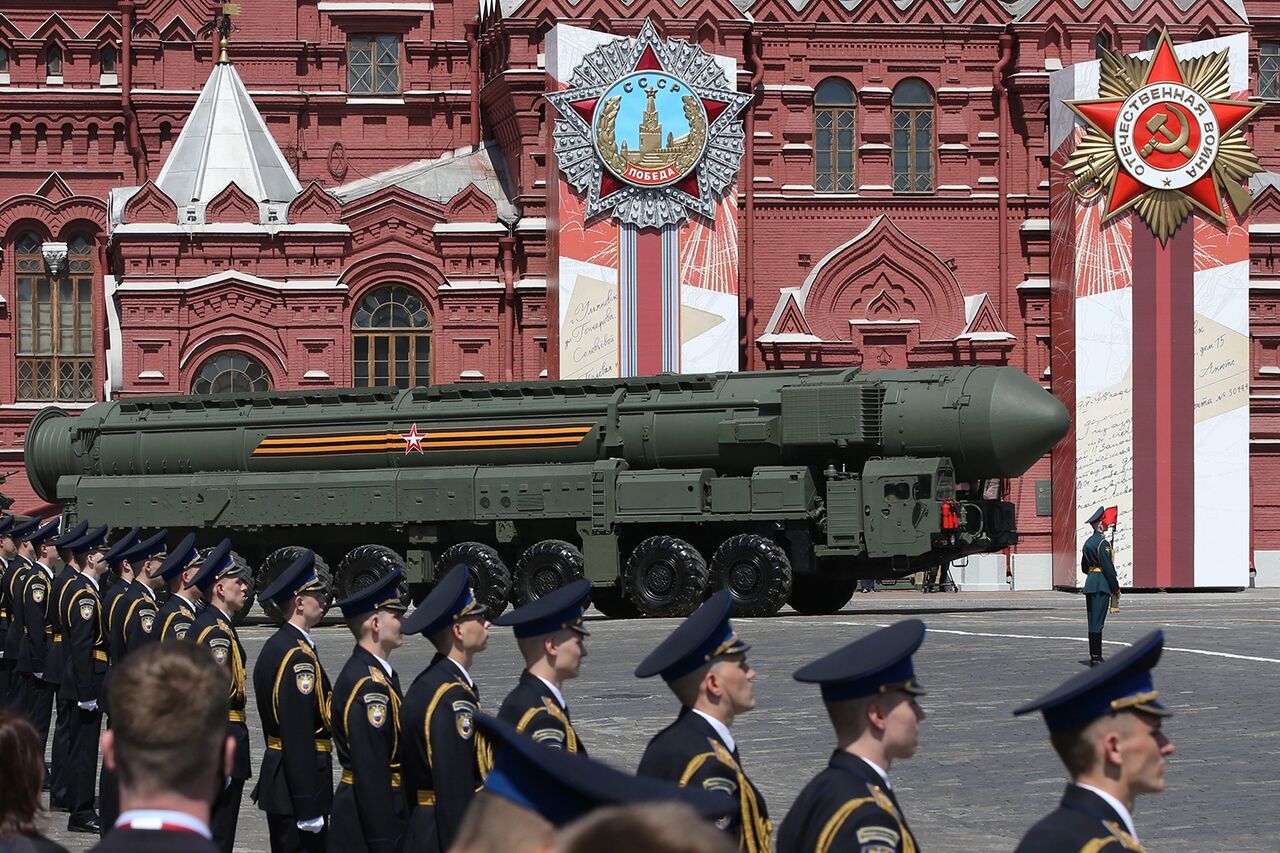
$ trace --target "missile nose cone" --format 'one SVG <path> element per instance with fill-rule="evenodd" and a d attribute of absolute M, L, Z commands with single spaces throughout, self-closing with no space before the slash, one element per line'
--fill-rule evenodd
<path fill-rule="evenodd" d="M 992 387 L 990 417 L 992 429 L 994 460 L 1001 476 L 1020 476 L 1066 435 L 1070 422 L 1068 410 L 1060 401 L 1023 372 L 1014 368 L 1005 368 Z"/>

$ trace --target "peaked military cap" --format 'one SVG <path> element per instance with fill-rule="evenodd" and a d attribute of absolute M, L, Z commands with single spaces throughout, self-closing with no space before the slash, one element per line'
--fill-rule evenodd
<path fill-rule="evenodd" d="M 296 596 L 306 592 L 323 592 L 324 588 L 315 569 L 315 551 L 304 548 L 302 553 L 276 577 L 274 581 L 258 596 L 262 599 L 272 601 L 278 606 L 283 606 Z"/>
<path fill-rule="evenodd" d="M 71 544 L 85 535 L 89 528 L 89 523 L 87 519 L 81 521 L 71 528 L 50 540 L 49 544 L 60 549 L 66 548 Z"/>
<path fill-rule="evenodd" d="M 225 538 L 206 553 L 199 569 L 184 588 L 198 588 L 202 593 L 206 593 L 218 582 L 223 579 L 239 577 L 245 574 L 245 566 L 235 561 L 231 551 L 231 539 Z"/>
<path fill-rule="evenodd" d="M 137 543 L 120 555 L 117 559 L 139 565 L 146 560 L 166 557 L 168 551 L 166 541 L 168 534 L 168 529 L 162 529 L 150 537 Z"/>
<path fill-rule="evenodd" d="M 0 536 L 9 536 L 12 528 L 18 524 L 16 516 L 8 513 L 0 514 Z"/>
<path fill-rule="evenodd" d="M 152 577 L 160 578 L 167 582 L 187 569 L 200 558 L 199 552 L 195 546 L 195 533 L 188 533 L 179 543 L 177 547 L 168 551 L 161 565 L 151 573 Z"/>
<path fill-rule="evenodd" d="M 74 555 L 80 555 L 104 547 L 109 529 L 108 525 L 104 524 L 86 533 L 80 537 L 68 543 L 64 547 Z"/>
<path fill-rule="evenodd" d="M 336 604 L 345 619 L 353 619 L 380 610 L 391 610 L 403 613 L 407 609 L 401 601 L 399 585 L 404 572 L 397 566 L 394 570 L 355 592 Z"/>
<path fill-rule="evenodd" d="M 115 568 L 126 559 L 125 555 L 138 543 L 138 535 L 141 529 L 135 526 L 118 538 L 104 554 L 104 559 L 110 567 Z"/>
<path fill-rule="evenodd" d="M 405 620 L 402 626 L 403 633 L 424 635 L 430 637 L 454 623 L 458 618 L 484 616 L 486 607 L 477 600 L 470 586 L 470 573 L 467 565 L 458 565 L 444 577 Z"/>
<path fill-rule="evenodd" d="M 1051 733 L 1085 725 L 1096 719 L 1119 711 L 1134 710 L 1165 717 L 1172 713 L 1159 701 L 1151 673 L 1161 655 L 1164 638 L 1162 630 L 1156 630 L 1104 662 L 1073 677 L 1051 692 L 1014 710 L 1016 716 L 1041 711 Z"/>
<path fill-rule="evenodd" d="M 737 802 L 726 793 L 694 787 L 681 787 L 670 782 L 649 777 L 636 777 L 583 755 L 549 747 L 519 733 L 513 726 L 485 714 L 477 714 L 474 721 L 494 748 L 494 765 L 484 782 L 483 790 L 537 813 L 556 826 L 566 824 L 598 807 L 635 803 L 672 801 L 683 802 L 707 819 L 721 818 L 737 809 Z"/>
<path fill-rule="evenodd" d="M 1086 523 L 1090 525 L 1094 525 L 1101 520 L 1106 511 L 1106 507 L 1100 506 L 1089 518 Z"/>
<path fill-rule="evenodd" d="M 729 618 L 732 601 L 729 590 L 723 589 L 713 595 L 696 611 L 682 622 L 635 670 L 636 677 L 645 678 L 660 674 L 664 680 L 670 682 L 690 673 L 720 656 L 745 652 L 751 647 L 735 633 Z"/>
<path fill-rule="evenodd" d="M 57 535 L 58 527 L 60 522 L 60 518 L 54 518 L 43 524 L 38 520 L 34 520 L 30 527 L 19 534 L 14 531 L 13 535 L 16 541 L 23 541 L 30 542 L 35 548 L 39 548 Z"/>
<path fill-rule="evenodd" d="M 15 518 L 8 530 L 2 534 L 11 538 L 16 542 L 26 541 L 27 535 L 36 530 L 41 525 L 41 520 L 37 518 L 33 518 L 23 521 L 19 521 Z"/>
<path fill-rule="evenodd" d="M 829 702 L 842 701 L 899 690 L 915 695 L 923 695 L 925 691 L 915 678 L 912 656 L 922 644 L 926 629 L 925 623 L 917 619 L 909 619 L 875 631 L 797 670 L 793 676 L 796 681 L 819 684 L 823 700 Z"/>
<path fill-rule="evenodd" d="M 498 618 L 493 624 L 513 627 L 516 638 L 532 637 L 551 633 L 564 629 L 571 629 L 585 636 L 590 634 L 583 622 L 583 616 L 592 586 L 591 581 L 579 579 L 544 595 Z"/>

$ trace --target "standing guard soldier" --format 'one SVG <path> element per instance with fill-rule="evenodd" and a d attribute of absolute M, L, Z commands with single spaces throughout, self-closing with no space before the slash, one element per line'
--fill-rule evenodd
<path fill-rule="evenodd" d="M 262 600 L 272 600 L 279 608 L 284 621 L 264 645 L 256 661 L 253 676 L 257 704 L 267 747 L 252 798 L 266 814 L 272 853 L 322 853 L 327 847 L 326 822 L 332 807 L 332 749 L 330 711 L 331 688 L 310 633 L 326 613 L 327 593 L 316 573 L 314 552 L 306 549 L 260 596 Z"/>
<path fill-rule="evenodd" d="M 68 811 L 65 770 L 72 722 L 76 706 L 64 698 L 60 688 L 64 656 L 62 615 L 65 605 L 65 596 L 69 585 L 80 576 L 68 549 L 69 545 L 87 534 L 89 527 L 88 520 L 82 520 L 74 526 L 49 541 L 56 548 L 61 565 L 55 577 L 51 590 L 51 604 L 47 617 L 52 635 L 46 666 L 46 680 L 54 687 L 56 718 L 53 735 L 51 771 L 49 776 L 50 808 L 55 811 Z"/>
<path fill-rule="evenodd" d="M 1136 796 L 1164 791 L 1166 759 L 1174 753 L 1174 746 L 1162 730 L 1163 718 L 1172 714 L 1159 699 L 1151 674 L 1162 653 L 1164 633 L 1157 629 L 1102 664 L 1072 678 L 1053 691 L 1013 711 L 1015 716 L 1040 711 L 1049 730 L 1050 742 L 1072 778 L 1057 809 L 1036 823 L 1026 834 L 1014 853 L 1071 853 L 1108 849 L 1142 851 L 1132 816 Z"/>
<path fill-rule="evenodd" d="M 103 555 L 107 573 L 104 577 L 114 574 L 115 578 L 101 595 L 105 615 L 104 620 L 106 627 L 109 647 L 114 641 L 115 629 L 113 623 L 117 606 L 134 581 L 134 566 L 123 557 L 139 541 L 138 536 L 140 528 L 134 527 L 113 542 Z"/>
<path fill-rule="evenodd" d="M 22 596 L 27 574 L 32 568 L 32 562 L 23 552 L 32 550 L 22 544 L 27 534 L 37 529 L 41 523 L 39 519 L 30 519 L 24 522 L 14 522 L 3 537 L 4 541 L 13 542 L 13 555 L 3 582 L 5 599 L 9 605 L 9 628 L 4 639 L 3 655 L 7 661 L 9 680 L 8 707 L 15 712 L 29 718 L 31 698 L 28 678 L 18 669 L 18 660 L 25 632 L 24 609 Z"/>
<path fill-rule="evenodd" d="M 778 837 L 778 853 L 824 853 L 828 851 L 863 850 L 879 853 L 914 853 L 921 849 L 909 828 L 888 776 L 894 760 L 910 758 L 917 750 L 919 722 L 926 717 L 916 698 L 925 693 L 915 678 L 912 656 L 923 642 L 926 628 L 922 620 L 910 619 L 876 631 L 796 671 L 796 681 L 820 684 L 821 696 L 836 733 L 837 746 L 826 767 L 800 793 L 782 825 Z"/>
<path fill-rule="evenodd" d="M 398 677 L 387 659 L 403 643 L 401 622 L 405 608 L 401 601 L 399 587 L 403 572 L 397 568 L 337 604 L 358 643 L 336 680 L 331 703 L 334 740 L 342 767 L 341 781 L 334 795 L 328 850 L 334 853 L 400 853 L 404 835 L 407 810 L 400 774 L 400 710 L 403 697 Z"/>
<path fill-rule="evenodd" d="M 236 748 L 228 782 L 213 805 L 211 824 L 214 842 L 225 853 L 232 853 L 237 827 L 244 783 L 251 775 L 246 708 L 246 656 L 234 625 L 234 618 L 246 605 L 250 587 L 242 566 L 232 558 L 230 539 L 224 539 L 211 549 L 187 585 L 200 590 L 207 605 L 191 625 L 186 637 L 210 649 L 216 662 L 229 669 L 231 677 L 230 707 L 227 734 L 235 739 Z"/>
<path fill-rule="evenodd" d="M 415 679 L 406 694 L 402 712 L 403 725 L 401 754 L 407 804 L 411 811 L 405 838 L 405 849 L 422 853 L 443 853 L 451 848 L 463 817 L 484 777 L 473 721 L 479 712 L 479 692 L 469 673 L 476 655 L 486 649 L 489 630 L 485 606 L 477 600 L 469 584 L 469 567 L 460 564 L 445 577 L 402 624 L 403 633 L 427 636 L 437 651 L 428 667 Z"/>
<path fill-rule="evenodd" d="M 202 593 L 190 583 L 199 572 L 203 563 L 200 552 L 195 548 L 195 533 L 189 533 L 167 555 L 154 574 L 168 588 L 169 596 L 158 613 L 160 628 L 159 639 L 163 642 L 186 639 L 200 611 Z"/>
<path fill-rule="evenodd" d="M 562 690 L 565 681 L 578 677 L 582 661 L 587 655 L 584 638 L 590 635 L 582 619 L 592 585 L 589 580 L 576 580 L 496 619 L 494 625 L 512 626 L 526 665 L 518 683 L 500 706 L 498 717 L 540 743 L 584 754 L 588 751 L 573 728 Z"/>
<path fill-rule="evenodd" d="M 6 657 L 4 652 L 11 620 L 12 603 L 9 598 L 8 587 L 9 575 L 20 565 L 17 559 L 17 547 L 9 533 L 17 521 L 14 515 L 6 513 L 0 516 L 0 710 L 8 709 L 12 702 L 10 679 L 10 673 L 13 661 Z"/>
<path fill-rule="evenodd" d="M 103 554 L 107 530 L 105 525 L 66 545 L 78 574 L 66 587 L 61 622 L 64 631 L 63 650 L 64 661 L 59 697 L 72 708 L 66 764 L 67 802 L 69 813 L 68 831 L 98 834 L 101 829 L 94 809 L 95 773 L 98 763 L 99 738 L 103 713 L 100 707 L 109 660 L 105 615 L 99 592 L 101 578 L 107 567 Z"/>
<path fill-rule="evenodd" d="M 48 623 L 48 610 L 52 605 L 53 566 L 56 561 L 56 551 L 49 541 L 57 535 L 59 519 L 55 518 L 25 534 L 20 545 L 20 552 L 32 563 L 31 568 L 24 573 L 21 596 L 23 615 L 23 634 L 16 668 L 25 681 L 28 702 L 27 713 L 39 736 L 42 749 L 47 744 L 54 697 L 52 684 L 45 679 L 47 658 L 51 647 L 52 630 Z"/>
<path fill-rule="evenodd" d="M 682 705 L 676 720 L 651 739 L 641 760 L 637 774 L 672 780 L 683 786 L 697 786 L 726 792 L 738 802 L 738 810 L 718 825 L 736 836 L 739 849 L 745 853 L 770 853 L 772 829 L 764 799 L 743 769 L 740 754 L 730 730 L 736 716 L 755 708 L 753 681 L 756 673 L 745 660 L 749 645 L 736 634 L 729 619 L 732 598 L 727 588 L 714 594 L 693 614 L 680 624 L 634 671 L 640 679 L 660 674 Z"/>
<path fill-rule="evenodd" d="M 1088 636 L 1091 667 L 1103 663 L 1102 646 L 1102 635 L 1108 610 L 1113 596 L 1119 594 L 1120 588 L 1113 562 L 1112 545 L 1105 537 L 1108 525 L 1105 518 L 1106 508 L 1101 506 L 1088 520 L 1094 531 L 1082 548 L 1081 569 L 1087 575 L 1083 591 L 1086 601 L 1088 621 Z"/>

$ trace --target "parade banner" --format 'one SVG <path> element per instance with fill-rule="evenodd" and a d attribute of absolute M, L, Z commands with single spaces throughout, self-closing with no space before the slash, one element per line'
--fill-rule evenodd
<path fill-rule="evenodd" d="M 567 25 L 556 25 L 545 40 L 550 102 L 558 113 L 551 139 L 556 186 L 548 190 L 549 315 L 553 324 L 548 345 L 550 375 L 562 378 L 593 378 L 738 369 L 738 268 L 736 180 L 744 150 L 741 112 L 751 97 L 736 90 L 736 62 L 680 40 L 662 40 L 648 20 L 637 38 L 623 38 Z"/>
<path fill-rule="evenodd" d="M 1260 168 L 1243 134 L 1259 104 L 1248 101 L 1248 36 L 1243 34 L 1173 47 L 1166 32 L 1152 52 L 1130 56 L 1107 52 L 1102 60 L 1070 66 L 1050 77 L 1052 390 L 1072 413 L 1072 430 L 1053 453 L 1053 538 L 1055 586 L 1080 586 L 1080 549 L 1091 532 L 1085 521 L 1099 506 L 1118 507 L 1113 549 L 1120 585 L 1141 588 L 1243 587 L 1248 585 L 1250 524 L 1248 370 L 1249 245 L 1243 217 L 1251 201 L 1241 182 Z"/>

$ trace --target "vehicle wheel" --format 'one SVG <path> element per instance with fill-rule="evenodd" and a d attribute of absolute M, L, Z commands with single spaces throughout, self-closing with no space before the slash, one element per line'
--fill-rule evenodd
<path fill-rule="evenodd" d="M 244 606 L 233 618 L 233 624 L 238 626 L 245 624 L 256 598 L 256 589 L 252 581 L 254 574 L 251 568 L 243 557 L 233 550 L 229 555 L 234 564 L 242 570 L 243 576 L 250 579 L 249 589 Z"/>
<path fill-rule="evenodd" d="M 466 565 L 470 568 L 472 588 L 476 596 L 487 608 L 488 619 L 494 619 L 506 609 L 511 591 L 512 581 L 510 572 L 498 553 L 493 547 L 475 541 L 459 543 L 448 548 L 441 554 L 437 563 L 437 577 L 442 578 L 457 565 Z"/>
<path fill-rule="evenodd" d="M 266 589 L 278 578 L 280 574 L 302 555 L 305 548 L 301 546 L 284 546 L 274 551 L 266 557 L 259 568 L 255 583 L 255 592 L 260 592 Z M 315 562 L 315 571 L 320 582 L 327 591 L 332 591 L 332 573 L 327 563 L 320 555 L 316 553 Z M 267 617 L 274 625 L 282 622 L 279 608 L 273 601 L 262 599 L 259 603 Z"/>
<path fill-rule="evenodd" d="M 627 565 L 627 589 L 630 599 L 644 615 L 654 617 L 683 617 L 693 612 L 704 600 L 708 588 L 709 572 L 705 559 L 695 547 L 681 539 L 669 536 L 655 536 L 642 541 L 632 552 Z"/>
<path fill-rule="evenodd" d="M 332 598 L 335 603 L 343 599 L 399 568 L 403 573 L 405 566 L 402 557 L 392 549 L 383 545 L 369 544 L 354 548 L 343 557 L 338 567 L 334 592 Z M 408 598 L 406 588 L 402 582 L 401 589 L 401 597 L 407 606 Z"/>
<path fill-rule="evenodd" d="M 799 613 L 806 615 L 827 615 L 837 613 L 852 599 L 857 583 L 857 579 L 798 576 L 794 580 L 788 603 Z"/>
<path fill-rule="evenodd" d="M 535 600 L 582 577 L 584 572 L 584 557 L 577 547 L 563 540 L 549 539 L 538 542 L 523 551 L 516 564 L 512 592 L 512 603 L 518 607 Z"/>
<path fill-rule="evenodd" d="M 717 588 L 728 587 L 733 597 L 733 615 L 740 617 L 765 616 L 774 614 L 785 604 L 792 589 L 792 568 L 785 551 L 777 544 L 766 537 L 755 534 L 740 534 L 725 540 L 717 549 L 712 559 L 711 570 Z"/>
<path fill-rule="evenodd" d="M 607 587 L 594 586 L 591 595 L 591 602 L 601 614 L 612 619 L 627 619 L 636 618 L 642 615 L 639 610 L 628 597 L 624 587 L 619 584 Z"/>

